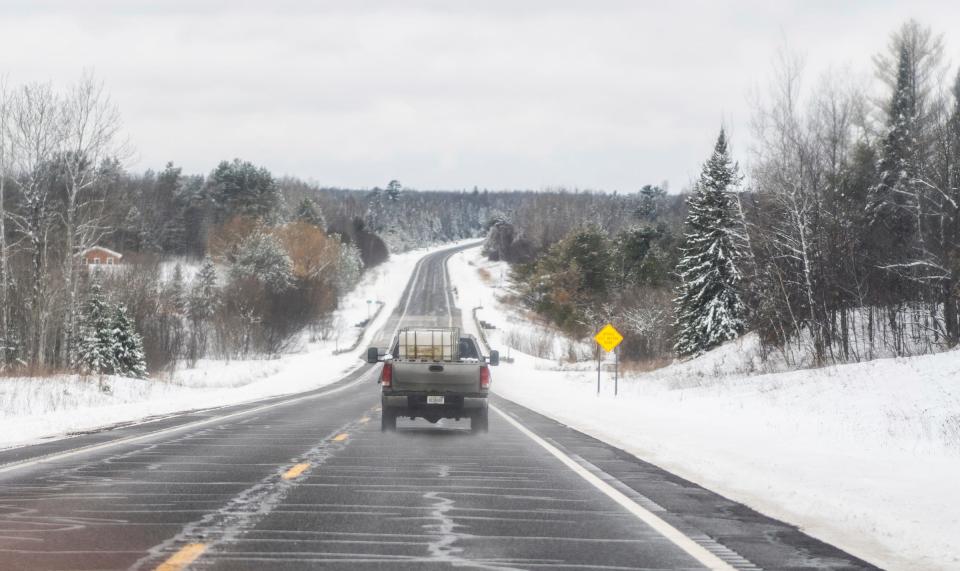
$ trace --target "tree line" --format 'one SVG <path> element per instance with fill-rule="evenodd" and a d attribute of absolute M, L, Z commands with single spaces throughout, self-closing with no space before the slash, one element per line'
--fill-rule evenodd
<path fill-rule="evenodd" d="M 30 84 L 0 89 L 0 370 L 34 372 L 74 370 L 135 376 L 208 356 L 231 358 L 282 351 L 306 328 L 324 332 L 324 323 L 341 298 L 359 279 L 365 265 L 357 245 L 326 230 L 320 209 L 306 198 L 294 210 L 286 206 L 282 188 L 267 169 L 242 160 L 222 161 L 207 176 L 187 175 L 171 163 L 159 173 L 131 174 L 122 165 L 129 148 L 121 133 L 120 113 L 101 84 L 89 76 L 61 91 L 50 84 Z M 123 264 L 111 267 L 85 266 L 83 253 L 96 246 L 123 251 Z M 189 284 L 179 264 L 171 277 L 164 267 L 171 256 L 203 267 Z"/>
<path fill-rule="evenodd" d="M 804 87 L 802 59 L 784 53 L 778 61 L 769 91 L 757 99 L 751 123 L 755 141 L 742 174 L 723 132 L 693 189 L 675 201 L 646 189 L 632 196 L 591 194 L 562 201 L 552 196 L 530 197 L 511 218 L 496 224 L 487 241 L 488 256 L 513 261 L 521 300 L 567 331 L 583 336 L 610 315 L 628 330 L 626 349 L 643 358 L 696 355 L 748 330 L 757 332 L 765 350 L 776 352 L 792 363 L 818 364 L 924 353 L 957 345 L 960 331 L 960 75 L 950 76 L 944 62 L 942 36 L 912 20 L 891 35 L 888 49 L 874 58 L 876 85 L 853 81 L 849 72 L 828 73 L 808 89 Z M 622 270 L 639 261 L 644 281 L 635 287 Z"/>
<path fill-rule="evenodd" d="M 481 190 L 414 192 L 395 181 L 371 190 L 324 188 L 293 177 L 275 177 L 268 168 L 239 159 L 221 161 L 205 174 L 190 174 L 170 161 L 160 171 L 133 172 L 124 167 L 133 149 L 122 132 L 121 113 L 100 81 L 88 74 L 72 85 L 61 87 L 48 83 L 0 86 L 0 372 L 85 371 L 139 376 L 208 357 L 224 359 L 276 354 L 294 345 L 306 330 L 314 337 L 334 335 L 333 311 L 366 269 L 385 261 L 391 252 L 483 235 L 491 218 L 510 211 L 522 193 L 493 193 Z M 96 245 L 123 253 L 123 266 L 94 271 L 83 264 L 81 254 Z M 134 347 L 144 366 L 119 366 Z M 107 343 L 119 337 L 130 340 L 130 346 Z"/>
<path fill-rule="evenodd" d="M 284 351 L 307 329 L 317 336 L 329 335 L 331 312 L 363 272 L 399 250 L 484 235 L 486 255 L 513 263 L 519 300 L 571 334 L 586 335 L 600 322 L 616 318 L 627 335 L 626 356 L 642 360 L 696 354 L 745 331 L 756 331 L 765 350 L 779 352 L 789 361 L 815 364 L 927 352 L 955 345 L 960 334 L 958 245 L 960 241 L 960 78 L 948 79 L 941 37 L 912 20 L 892 34 L 889 48 L 875 58 L 876 85 L 856 83 L 848 72 L 829 74 L 805 89 L 801 61 L 786 54 L 779 60 L 770 89 L 755 102 L 753 145 L 741 171 L 723 134 L 696 184 L 685 194 L 670 194 L 664 185 L 649 185 L 628 194 L 562 190 L 492 192 L 485 190 L 415 191 L 394 180 L 377 189 L 327 188 L 292 177 L 275 177 L 266 167 L 239 159 L 221 161 L 205 174 L 188 174 L 171 162 L 159 171 L 131 172 L 124 165 L 131 149 L 123 134 L 120 113 L 101 84 L 89 75 L 62 90 L 50 84 L 4 85 L 0 91 L 0 369 L 75 370 L 83 367 L 96 320 L 90 310 L 96 284 L 114 323 L 121 305 L 151 371 L 210 356 L 233 358 Z M 125 272 L 88 272 L 77 256 L 94 245 L 123 251 Z M 171 258 L 200 271 L 169 270 Z"/>
<path fill-rule="evenodd" d="M 513 278 L 520 301 L 569 334 L 578 337 L 590 335 L 599 325 L 613 320 L 629 339 L 623 348 L 625 358 L 654 359 L 670 352 L 672 326 L 670 304 L 675 284 L 673 272 L 678 260 L 677 242 L 682 238 L 683 196 L 669 194 L 660 186 L 648 185 L 635 194 L 605 194 L 585 192 L 541 193 L 527 197 L 510 218 L 494 221 L 484 247 L 487 257 L 513 262 Z"/>

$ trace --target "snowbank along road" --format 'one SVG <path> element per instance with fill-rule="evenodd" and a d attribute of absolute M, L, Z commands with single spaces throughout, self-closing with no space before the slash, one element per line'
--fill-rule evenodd
<path fill-rule="evenodd" d="M 467 422 L 400 422 L 397 434 L 379 432 L 377 366 L 361 365 L 341 381 L 312 392 L 243 405 L 193 412 L 153 422 L 0 452 L 0 569 L 258 569 L 349 568 L 418 569 L 461 567 L 487 569 L 870 569 L 869 565 L 780 522 L 772 520 L 509 401 L 495 398 L 489 434 L 470 435 Z M 460 325 L 461 317 L 445 268 L 453 249 L 425 256 L 416 266 L 401 302 L 379 336 L 383 346 L 399 325 Z M 496 369 L 493 384 L 510 382 L 509 364 Z"/>

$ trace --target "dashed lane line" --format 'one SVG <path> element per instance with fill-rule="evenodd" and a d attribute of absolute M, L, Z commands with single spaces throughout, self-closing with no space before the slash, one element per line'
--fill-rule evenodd
<path fill-rule="evenodd" d="M 156 568 L 156 571 L 180 571 L 184 569 L 192 563 L 203 554 L 207 547 L 204 543 L 193 543 L 185 546 L 174 554 L 163 563 Z"/>
<path fill-rule="evenodd" d="M 309 463 L 300 463 L 295 465 L 288 470 L 282 475 L 282 479 L 286 480 L 290 480 L 296 478 L 302 474 L 310 465 Z"/>
<path fill-rule="evenodd" d="M 286 475 L 302 466 L 301 472 L 308 469 L 317 469 L 336 452 L 349 445 L 349 441 L 335 441 L 336 436 L 359 430 L 359 421 L 352 421 L 337 428 L 318 439 L 316 445 L 299 456 L 294 467 L 285 471 L 278 470 L 266 476 L 256 483 L 235 495 L 224 505 L 183 526 L 179 533 L 150 549 L 144 557 L 132 565 L 131 569 L 156 569 L 153 562 L 162 559 L 167 552 L 181 553 L 184 547 L 203 542 L 208 553 L 215 552 L 218 545 L 229 543 L 240 537 L 273 511 L 295 487 L 305 485 L 304 478 L 287 478 Z"/>

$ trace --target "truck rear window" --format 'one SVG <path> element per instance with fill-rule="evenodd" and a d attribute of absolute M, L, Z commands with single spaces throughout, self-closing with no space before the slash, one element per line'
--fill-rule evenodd
<path fill-rule="evenodd" d="M 459 353 L 460 359 L 479 359 L 475 344 L 468 339 L 461 338 L 459 342 Z"/>

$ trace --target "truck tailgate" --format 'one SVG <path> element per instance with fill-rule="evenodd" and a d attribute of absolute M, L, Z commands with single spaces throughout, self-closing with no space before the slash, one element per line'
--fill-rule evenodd
<path fill-rule="evenodd" d="M 402 391 L 431 392 L 440 393 L 476 393 L 480 391 L 479 383 L 481 363 L 477 362 L 427 362 L 393 361 L 393 391 Z"/>

